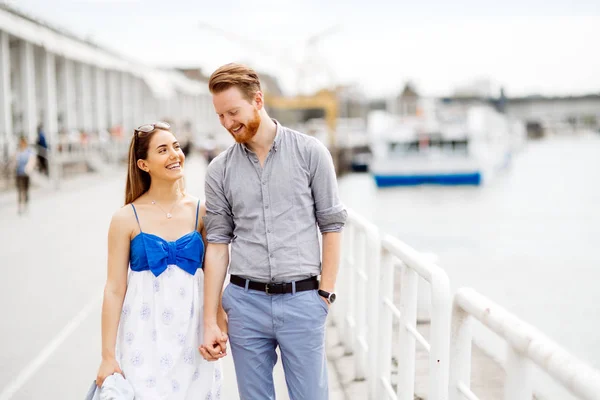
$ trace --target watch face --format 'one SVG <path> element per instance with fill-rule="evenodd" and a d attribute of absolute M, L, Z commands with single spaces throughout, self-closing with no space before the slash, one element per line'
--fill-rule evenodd
<path fill-rule="evenodd" d="M 329 297 L 329 301 L 330 303 L 334 303 L 336 299 L 336 295 L 335 293 L 331 293 Z"/>

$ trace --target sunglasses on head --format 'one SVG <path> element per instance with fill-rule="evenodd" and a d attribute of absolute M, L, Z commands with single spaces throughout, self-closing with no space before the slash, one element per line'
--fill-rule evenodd
<path fill-rule="evenodd" d="M 158 128 L 159 129 L 166 129 L 166 130 L 170 129 L 170 125 L 168 123 L 164 122 L 157 122 L 153 124 L 146 124 L 142 125 L 135 129 L 136 134 L 140 132 L 147 133 L 149 133 L 153 131 Z"/>

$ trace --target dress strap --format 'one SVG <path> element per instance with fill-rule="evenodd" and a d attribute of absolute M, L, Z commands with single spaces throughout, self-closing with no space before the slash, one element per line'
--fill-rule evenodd
<path fill-rule="evenodd" d="M 136 221 L 137 219 L 138 226 L 140 230 L 141 233 L 142 231 L 141 226 L 139 220 L 137 212 L 135 207 L 133 203 L 131 203 L 131 205 L 133 209 L 135 215 Z"/>
<path fill-rule="evenodd" d="M 200 199 L 197 204 L 196 216 L 196 220 L 194 228 L 194 230 L 197 230 L 198 224 L 199 211 Z"/>

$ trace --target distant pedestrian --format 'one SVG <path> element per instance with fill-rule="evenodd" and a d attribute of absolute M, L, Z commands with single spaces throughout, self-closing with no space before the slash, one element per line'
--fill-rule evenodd
<path fill-rule="evenodd" d="M 37 157 L 39 170 L 41 173 L 47 176 L 49 175 L 48 164 L 48 146 L 45 133 L 41 124 L 37 127 L 37 141 L 36 143 L 38 147 L 37 151 L 38 153 Z"/>
<path fill-rule="evenodd" d="M 18 213 L 21 214 L 27 211 L 29 200 L 30 175 L 35 168 L 36 160 L 34 151 L 28 147 L 27 141 L 25 137 L 21 137 L 19 141 L 19 148 L 15 157 L 16 171 L 16 182 L 18 197 Z"/>

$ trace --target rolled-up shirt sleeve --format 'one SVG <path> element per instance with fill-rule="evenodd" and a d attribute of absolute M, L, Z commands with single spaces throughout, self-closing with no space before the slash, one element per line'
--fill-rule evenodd
<path fill-rule="evenodd" d="M 233 237 L 234 224 L 230 205 L 225 195 L 223 187 L 223 166 L 220 160 L 215 159 L 207 168 L 205 180 L 206 214 L 203 218 L 204 225 L 207 233 L 207 243 L 213 243 L 230 244 Z"/>
<path fill-rule="evenodd" d="M 310 172 L 311 178 L 310 183 L 315 205 L 316 220 L 321 233 L 332 232 L 341 232 L 345 224 L 347 217 L 347 212 L 340 199 L 333 161 L 330 152 L 322 143 L 315 139 L 314 144 L 310 149 Z"/>

